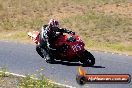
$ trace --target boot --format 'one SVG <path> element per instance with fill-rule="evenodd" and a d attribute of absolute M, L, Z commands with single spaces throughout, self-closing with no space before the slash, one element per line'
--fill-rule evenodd
<path fill-rule="evenodd" d="M 41 46 L 40 48 L 38 44 L 36 47 L 36 49 L 37 53 L 43 58 L 44 58 L 43 53 L 41 51 Z"/>

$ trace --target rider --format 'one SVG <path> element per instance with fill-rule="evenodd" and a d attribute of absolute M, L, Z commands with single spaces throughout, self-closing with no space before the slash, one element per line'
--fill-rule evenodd
<path fill-rule="evenodd" d="M 51 48 L 52 48 L 50 44 L 51 42 L 57 38 L 57 33 L 56 32 L 64 33 L 68 33 L 69 34 L 70 33 L 74 35 L 75 35 L 75 32 L 73 32 L 69 30 L 68 30 L 65 28 L 59 28 L 59 22 L 56 20 L 52 19 L 51 18 L 48 24 L 49 25 L 44 25 L 41 29 L 41 31 L 39 35 L 39 42 L 37 46 L 36 45 L 36 50 L 41 57 L 44 58 L 44 57 L 41 51 L 41 48 L 45 49 L 47 53 L 49 53 Z"/>

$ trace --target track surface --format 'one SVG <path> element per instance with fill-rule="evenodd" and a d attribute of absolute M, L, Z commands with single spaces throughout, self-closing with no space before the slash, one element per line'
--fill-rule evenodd
<path fill-rule="evenodd" d="M 76 82 L 76 75 L 79 64 L 75 63 L 72 64 L 64 62 L 64 63 L 49 64 L 44 61 L 37 53 L 35 50 L 35 45 L 21 44 L 20 43 L 4 42 L 1 41 L 0 44 L 0 67 L 5 66 L 7 67 L 9 72 L 11 72 L 24 75 L 27 74 L 35 74 L 37 69 L 38 71 L 40 68 L 44 68 L 43 74 L 50 79 L 56 82 L 62 83 L 68 85 L 79 88 L 132 88 L 132 83 L 126 84 L 87 84 L 83 86 L 78 85 Z M 94 74 L 108 74 L 113 73 L 117 74 L 120 73 L 124 74 L 128 74 L 132 75 L 132 56 L 126 56 L 108 53 L 98 52 L 92 52 L 96 59 L 96 63 L 94 67 L 84 67 L 84 68 L 89 74 L 93 73 Z"/>

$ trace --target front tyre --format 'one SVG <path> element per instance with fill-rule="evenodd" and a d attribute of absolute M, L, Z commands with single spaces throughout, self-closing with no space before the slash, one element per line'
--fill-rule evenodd
<path fill-rule="evenodd" d="M 82 57 L 80 61 L 81 61 L 81 64 L 82 62 L 84 66 L 93 66 L 95 63 L 95 59 L 93 55 L 89 52 L 86 50 L 82 53 Z"/>

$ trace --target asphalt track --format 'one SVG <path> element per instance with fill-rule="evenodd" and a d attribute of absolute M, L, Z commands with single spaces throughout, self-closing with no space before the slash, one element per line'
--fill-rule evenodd
<path fill-rule="evenodd" d="M 83 86 L 78 85 L 76 82 L 76 78 L 77 70 L 80 65 L 79 63 L 67 63 L 65 62 L 61 63 L 59 62 L 54 64 L 50 64 L 46 63 L 44 59 L 39 56 L 35 50 L 35 45 L 24 44 L 9 42 L 5 42 L 1 41 L 0 44 L 0 67 L 6 66 L 8 69 L 8 71 L 14 73 L 23 75 L 30 74 L 34 74 L 38 73 L 35 71 L 41 69 L 39 68 L 44 68 L 44 69 L 41 73 L 45 75 L 48 78 L 56 82 L 72 86 L 78 88 L 132 88 L 132 83 L 126 84 L 87 84 Z M 132 56 L 128 56 L 115 54 L 99 52 L 92 52 L 96 59 L 96 63 L 94 67 L 84 67 L 87 73 L 92 74 L 128 74 L 132 75 Z"/>

